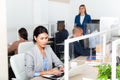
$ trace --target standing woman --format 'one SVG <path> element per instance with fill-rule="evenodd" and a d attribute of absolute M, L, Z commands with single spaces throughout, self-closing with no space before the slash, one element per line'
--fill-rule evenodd
<path fill-rule="evenodd" d="M 63 65 L 63 64 L 58 58 L 53 51 L 51 47 L 47 45 L 48 41 L 48 32 L 46 28 L 42 26 L 37 26 L 39 27 L 36 27 L 33 33 L 33 41 L 35 44 L 35 46 L 29 51 L 25 54 L 25 67 L 26 73 L 29 79 L 37 76 L 41 76 L 47 74 L 59 75 L 62 73 L 60 72 L 64 70 Z M 56 64 L 55 65 L 56 68 L 57 66 L 56 70 L 55 68 L 53 69 L 52 63 Z"/>
<path fill-rule="evenodd" d="M 80 5 L 79 9 L 79 13 L 80 14 L 76 15 L 74 24 L 76 25 L 74 26 L 78 26 L 82 28 L 83 29 L 83 33 L 85 36 L 86 32 L 86 25 L 87 23 L 91 23 L 91 16 L 87 14 L 86 8 L 84 4 Z"/>

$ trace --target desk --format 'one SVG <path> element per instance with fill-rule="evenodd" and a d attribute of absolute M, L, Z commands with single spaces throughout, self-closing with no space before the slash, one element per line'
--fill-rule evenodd
<path fill-rule="evenodd" d="M 98 72 L 97 68 L 95 67 L 90 66 L 86 64 L 85 65 L 86 57 L 81 56 L 77 58 L 70 61 L 70 63 L 73 62 L 77 62 L 78 63 L 77 67 L 73 68 L 75 69 L 70 69 L 69 72 L 69 80 L 82 80 L 82 78 L 89 78 L 95 80 L 96 80 Z"/>
<path fill-rule="evenodd" d="M 77 58 L 70 61 L 70 63 L 73 62 L 78 62 L 78 66 L 70 71 L 69 74 L 69 80 L 82 80 L 82 78 L 89 78 L 95 80 L 96 80 L 98 72 L 98 71 L 96 67 L 88 66 L 86 63 L 85 65 L 86 57 L 81 56 Z M 36 77 L 30 80 L 48 80 L 50 79 L 43 78 L 40 76 L 41 77 Z"/>

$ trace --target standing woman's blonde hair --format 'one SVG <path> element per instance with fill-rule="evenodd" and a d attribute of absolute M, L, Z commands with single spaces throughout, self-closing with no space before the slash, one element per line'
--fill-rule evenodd
<path fill-rule="evenodd" d="M 82 4 L 79 6 L 79 10 L 80 10 L 81 6 L 82 7 L 86 10 L 85 11 L 84 13 L 87 14 L 86 7 L 84 4 Z M 80 14 L 81 16 L 81 12 L 79 11 L 79 16 Z"/>

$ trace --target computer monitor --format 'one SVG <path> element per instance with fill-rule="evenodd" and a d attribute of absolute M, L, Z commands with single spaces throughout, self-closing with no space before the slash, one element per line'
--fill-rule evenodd
<path fill-rule="evenodd" d="M 98 19 L 92 19 L 92 23 L 96 23 L 99 24 L 100 22 L 100 20 Z"/>
<path fill-rule="evenodd" d="M 87 22 L 86 31 L 88 34 L 94 32 L 94 31 L 98 31 L 99 33 L 100 29 L 100 24 L 98 23 L 88 23 Z"/>
<path fill-rule="evenodd" d="M 86 29 L 86 33 L 89 34 L 96 33 L 100 31 L 100 25 L 97 23 L 88 23 Z M 100 42 L 99 38 L 100 40 L 100 36 L 94 36 L 96 37 L 92 37 L 87 40 L 88 41 L 86 45 L 87 47 L 91 48 L 95 48 L 97 43 L 98 45 Z"/>

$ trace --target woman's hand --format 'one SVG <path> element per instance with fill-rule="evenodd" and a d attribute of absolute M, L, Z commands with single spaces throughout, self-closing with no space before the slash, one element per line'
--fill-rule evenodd
<path fill-rule="evenodd" d="M 64 67 L 59 67 L 58 69 L 56 68 L 46 71 L 42 71 L 40 74 L 40 75 L 51 74 L 58 76 L 62 74 L 60 73 L 64 71 Z"/>
<path fill-rule="evenodd" d="M 58 71 L 59 69 L 62 73 L 64 71 L 64 67 L 58 67 Z"/>
<path fill-rule="evenodd" d="M 54 75 L 61 75 L 61 71 L 57 69 L 53 69 L 49 71 L 51 72 L 50 73 Z"/>

